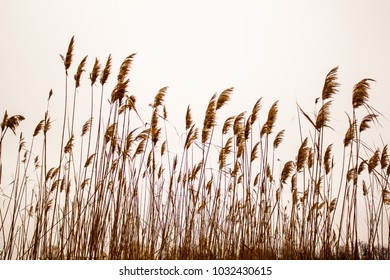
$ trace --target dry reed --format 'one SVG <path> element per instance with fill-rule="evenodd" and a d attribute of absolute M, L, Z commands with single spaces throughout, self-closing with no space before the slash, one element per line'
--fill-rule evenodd
<path fill-rule="evenodd" d="M 202 127 L 198 127 L 192 118 L 191 107 L 186 107 L 184 140 L 179 148 L 168 133 L 169 121 L 165 98 L 169 87 L 159 89 L 153 101 L 148 122 L 139 114 L 135 96 L 129 94 L 131 67 L 136 54 L 128 55 L 119 67 L 117 78 L 108 103 L 103 102 L 112 68 L 112 57 L 108 56 L 104 69 L 96 57 L 89 75 L 91 100 L 89 117 L 80 124 L 77 109 L 81 105 L 75 96 L 82 94 L 81 82 L 87 65 L 87 55 L 82 59 L 75 72 L 73 81 L 67 79 L 73 59 L 74 41 L 72 37 L 63 59 L 65 71 L 64 111 L 59 144 L 49 132 L 53 123 L 49 105 L 53 92 L 49 93 L 47 110 L 33 130 L 30 144 L 20 133 L 14 176 L 9 188 L 2 185 L 0 216 L 0 259 L 357 259 L 389 259 L 389 218 L 390 193 L 389 186 L 390 170 L 388 146 L 371 148 L 363 140 L 364 134 L 379 122 L 380 113 L 368 104 L 371 79 L 363 79 L 353 87 L 352 108 L 348 115 L 348 128 L 342 143 L 329 143 L 328 129 L 331 125 L 331 105 L 339 88 L 337 66 L 326 75 L 322 92 L 320 109 L 312 117 L 298 105 L 298 127 L 301 139 L 294 159 L 279 162 L 287 131 L 283 129 L 276 133 L 279 100 L 273 103 L 263 124 L 260 124 L 261 97 L 257 100 L 249 114 L 242 112 L 227 118 L 218 130 L 217 116 L 222 108 L 231 100 L 234 88 L 230 87 L 212 96 L 206 108 Z M 0 152 L 0 183 L 2 179 L 2 149 L 8 129 L 15 134 L 24 117 L 20 115 L 9 116 L 6 110 L 1 125 Z M 53 165 L 48 147 L 49 143 L 58 148 L 59 162 Z M 100 77 L 100 103 L 95 111 L 94 92 Z M 74 86 L 73 106 L 68 106 L 68 89 L 72 81 Z M 304 132 L 300 116 L 309 123 L 309 130 Z M 359 119 L 361 107 L 366 109 L 365 117 Z M 342 155 L 332 152 L 339 146 L 343 151 Z"/>

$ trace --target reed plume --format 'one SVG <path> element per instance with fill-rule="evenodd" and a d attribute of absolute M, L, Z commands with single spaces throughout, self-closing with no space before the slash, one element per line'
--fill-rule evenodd
<path fill-rule="evenodd" d="M 336 81 L 337 79 L 338 66 L 335 66 L 327 75 L 324 84 L 322 92 L 322 100 L 324 101 L 332 97 L 338 90 L 339 83 Z"/>
<path fill-rule="evenodd" d="M 81 61 L 77 69 L 77 71 L 75 75 L 74 76 L 75 82 L 75 86 L 77 89 L 80 85 L 80 81 L 81 75 L 85 70 L 84 69 L 86 62 L 88 56 L 85 56 Z"/>
<path fill-rule="evenodd" d="M 354 109 L 356 109 L 363 105 L 367 105 L 368 97 L 369 99 L 368 89 L 370 89 L 370 82 L 375 82 L 375 80 L 368 78 L 362 80 L 354 86 L 353 90 L 352 99 L 352 105 Z"/>
<path fill-rule="evenodd" d="M 65 57 L 62 55 L 60 55 L 64 63 L 64 67 L 65 67 L 66 74 L 68 74 L 68 69 L 70 68 L 72 61 L 73 57 L 74 43 L 74 36 L 72 36 L 72 37 L 68 46 L 68 48 Z"/>
<path fill-rule="evenodd" d="M 112 61 L 111 54 L 109 55 L 104 68 L 101 74 L 100 81 L 101 85 L 104 85 L 107 81 L 107 80 L 110 75 L 111 71 Z"/>

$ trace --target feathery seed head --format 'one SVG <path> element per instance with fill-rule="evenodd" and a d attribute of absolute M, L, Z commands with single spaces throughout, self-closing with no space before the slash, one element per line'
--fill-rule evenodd
<path fill-rule="evenodd" d="M 338 91 L 337 88 L 339 85 L 340 84 L 336 82 L 337 78 L 338 65 L 337 67 L 336 65 L 327 75 L 324 84 L 322 94 L 322 100 L 325 101 L 325 100 L 330 98 Z"/>
<path fill-rule="evenodd" d="M 82 128 L 82 133 L 81 135 L 82 137 L 90 130 L 92 122 L 92 118 L 89 118 L 84 124 Z"/>
<path fill-rule="evenodd" d="M 330 144 L 327 148 L 325 152 L 324 158 L 324 162 L 325 172 L 326 174 L 330 174 L 329 173 L 333 166 L 333 162 L 331 154 L 332 146 L 334 145 Z"/>
<path fill-rule="evenodd" d="M 266 134 L 268 135 L 272 133 L 272 130 L 277 117 L 278 109 L 277 104 L 278 106 L 278 101 L 274 102 L 270 109 L 268 113 L 268 117 L 266 122 L 263 126 L 261 130 L 260 134 L 262 137 L 265 133 Z"/>
<path fill-rule="evenodd" d="M 126 94 L 129 81 L 128 79 L 124 81 L 118 81 L 118 82 L 113 91 L 111 95 L 111 103 L 115 103 L 118 100 L 120 105 L 122 102 L 122 100 Z"/>
<path fill-rule="evenodd" d="M 202 143 L 205 143 L 208 139 L 210 135 L 210 129 L 216 125 L 216 94 L 214 94 L 210 100 L 208 106 L 206 110 L 203 126 L 202 133 Z"/>
<path fill-rule="evenodd" d="M 156 108 L 162 105 L 163 104 L 165 95 L 168 89 L 168 87 L 164 87 L 160 89 L 156 95 L 154 99 L 153 107 Z"/>
<path fill-rule="evenodd" d="M 16 128 L 19 126 L 20 122 L 24 120 L 25 119 L 24 116 L 20 115 L 16 115 L 9 117 L 7 112 L 6 110 L 3 118 L 3 122 L 1 124 L 1 130 L 3 131 L 7 128 L 11 129 L 14 134 L 16 135 Z"/>
<path fill-rule="evenodd" d="M 296 167 L 296 168 L 298 172 L 302 171 L 303 168 L 307 160 L 309 152 L 309 148 L 307 146 L 308 138 L 305 138 L 305 139 L 302 143 L 298 152 Z"/>
<path fill-rule="evenodd" d="M 278 133 L 275 138 L 273 144 L 274 149 L 278 148 L 281 143 L 282 143 L 284 135 L 285 130 L 284 129 L 279 132 Z"/>
<path fill-rule="evenodd" d="M 344 147 L 346 147 L 352 143 L 352 142 L 355 138 L 355 133 L 356 121 L 355 119 L 352 123 L 350 118 L 349 117 L 349 121 L 350 125 L 349 128 L 346 133 L 344 139 Z"/>
<path fill-rule="evenodd" d="M 378 148 L 374 153 L 374 154 L 370 159 L 368 163 L 368 169 L 369 173 L 371 173 L 373 169 L 374 170 L 378 165 L 380 160 L 380 151 Z"/>
<path fill-rule="evenodd" d="M 95 61 L 92 72 L 90 74 L 91 85 L 92 87 L 95 83 L 98 77 L 100 72 L 101 66 L 98 59 L 96 58 L 95 57 Z"/>
<path fill-rule="evenodd" d="M 367 105 L 366 104 L 369 98 L 368 89 L 370 89 L 370 83 L 368 82 L 375 82 L 375 80 L 368 78 L 362 80 L 354 86 L 353 91 L 352 101 L 353 109 L 356 109 L 363 105 Z"/>
<path fill-rule="evenodd" d="M 369 114 L 363 118 L 360 125 L 359 130 L 359 132 L 362 132 L 369 128 L 370 128 L 370 122 L 371 122 L 375 121 L 378 116 L 375 114 Z"/>
<path fill-rule="evenodd" d="M 234 119 L 235 121 L 236 116 L 232 116 L 228 118 L 227 118 L 224 123 L 222 130 L 222 134 L 227 134 L 229 130 L 232 126 Z"/>
<path fill-rule="evenodd" d="M 262 98 L 259 98 L 256 102 L 252 110 L 251 117 L 251 123 L 253 126 L 253 123 L 257 120 L 259 111 L 260 111 L 261 107 L 261 102 Z"/>
<path fill-rule="evenodd" d="M 130 70 L 131 64 L 133 60 L 136 53 L 133 53 L 126 57 L 125 59 L 122 63 L 120 67 L 120 69 L 117 78 L 118 82 L 120 81 L 124 81 L 126 78 Z"/>
<path fill-rule="evenodd" d="M 186 113 L 186 119 L 185 117 L 186 126 L 186 130 L 187 130 L 192 126 L 193 122 L 191 112 L 190 105 L 188 105 Z"/>
<path fill-rule="evenodd" d="M 85 70 L 84 69 L 86 62 L 88 56 L 85 56 L 80 63 L 77 70 L 76 75 L 75 73 L 74 78 L 76 83 L 75 85 L 77 89 L 80 85 L 80 81 L 81 75 Z"/>
<path fill-rule="evenodd" d="M 359 164 L 358 173 L 359 176 L 365 169 L 367 165 L 367 163 L 365 160 L 363 161 Z"/>
<path fill-rule="evenodd" d="M 260 144 L 260 142 L 257 142 L 254 146 L 251 153 L 251 162 L 253 162 L 258 156 L 257 157 L 258 149 L 258 148 Z"/>
<path fill-rule="evenodd" d="M 315 126 L 317 130 L 319 130 L 324 127 L 327 126 L 328 121 L 329 123 L 330 115 L 330 107 L 332 103 L 332 101 L 329 101 L 323 105 L 320 110 L 317 117 Z"/>
<path fill-rule="evenodd" d="M 231 87 L 223 91 L 220 95 L 217 101 L 216 108 L 216 110 L 218 110 L 223 106 L 230 100 L 230 96 L 235 88 Z"/>
<path fill-rule="evenodd" d="M 64 148 L 64 153 L 70 153 L 72 151 L 73 147 L 74 136 L 73 133 L 71 137 L 68 141 L 65 147 Z"/>
<path fill-rule="evenodd" d="M 293 161 L 288 161 L 284 166 L 284 167 L 281 174 L 281 181 L 284 185 L 286 182 L 286 181 L 293 171 L 295 165 Z"/>
<path fill-rule="evenodd" d="M 38 135 L 42 129 L 45 122 L 45 120 L 41 120 L 36 127 L 34 131 L 33 136 L 34 137 Z"/>
<path fill-rule="evenodd" d="M 386 144 L 383 149 L 382 152 L 381 159 L 380 163 L 381 161 L 381 168 L 382 170 L 386 168 L 389 164 L 388 147 L 388 145 Z"/>
<path fill-rule="evenodd" d="M 67 75 L 67 71 L 71 65 L 73 57 L 74 41 L 74 37 L 73 35 L 69 44 L 67 52 L 65 57 L 64 59 L 62 55 L 61 57 L 63 58 L 64 62 L 65 70 Z"/>
<path fill-rule="evenodd" d="M 107 60 L 105 67 L 102 72 L 100 77 L 100 81 L 101 85 L 104 85 L 106 83 L 109 76 L 111 72 L 112 61 L 111 54 L 110 54 Z"/>

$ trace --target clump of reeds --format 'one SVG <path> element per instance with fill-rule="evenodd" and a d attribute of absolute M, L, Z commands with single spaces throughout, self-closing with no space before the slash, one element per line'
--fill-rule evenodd
<path fill-rule="evenodd" d="M 0 211 L 0 259 L 333 259 L 348 258 L 389 259 L 389 217 L 390 194 L 389 185 L 390 168 L 387 144 L 380 148 L 371 148 L 364 142 L 365 132 L 377 124 L 380 114 L 368 104 L 371 79 L 364 79 L 354 86 L 348 121 L 349 126 L 342 143 L 333 143 L 327 135 L 331 129 L 331 108 L 338 89 L 338 67 L 333 68 L 326 76 L 318 108 L 312 116 L 298 106 L 299 118 L 298 128 L 301 141 L 294 157 L 278 166 L 279 148 L 283 146 L 286 130 L 276 132 L 279 100 L 273 103 L 261 119 L 262 98 L 257 100 L 249 114 L 240 112 L 227 118 L 219 127 L 218 115 L 231 98 L 235 88 L 230 87 L 212 96 L 206 108 L 203 124 L 200 128 L 193 120 L 190 105 L 186 110 L 184 138 L 182 142 L 172 139 L 168 132 L 170 123 L 164 97 L 170 92 L 167 86 L 157 90 L 148 117 L 138 115 L 137 98 L 129 93 L 131 66 L 136 54 L 128 55 L 119 67 L 115 85 L 107 99 L 108 81 L 112 76 L 112 58 L 110 54 L 103 66 L 97 57 L 88 76 L 83 74 L 88 66 L 87 55 L 78 63 L 73 80 L 69 79 L 74 59 L 73 53 L 75 41 L 73 36 L 65 55 L 61 55 L 64 65 L 65 92 L 55 94 L 64 97 L 61 131 L 59 139 L 49 133 L 52 127 L 52 112 L 48 109 L 54 91 L 49 92 L 47 109 L 33 131 L 30 143 L 20 134 L 14 178 L 8 186 L 3 185 L 1 158 L 3 140 L 8 130 L 15 133 L 24 116 L 19 115 L 9 116 L 6 111 L 1 124 L 0 159 L 1 206 Z M 90 102 L 87 119 L 79 121 L 79 95 L 83 94 L 81 84 L 85 76 L 90 80 Z M 58 158 L 53 159 L 48 145 L 57 147 Z M 333 152 L 339 144 L 343 150 L 341 157 Z M 73 100 L 69 98 L 69 87 L 74 85 Z M 303 121 L 308 121 L 309 131 L 303 131 Z M 366 225 L 367 233 L 359 232 Z M 340 171 L 334 170 L 336 161 Z"/>

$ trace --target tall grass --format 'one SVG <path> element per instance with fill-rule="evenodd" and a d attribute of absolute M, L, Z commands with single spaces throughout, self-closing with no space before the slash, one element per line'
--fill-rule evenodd
<path fill-rule="evenodd" d="M 279 166 L 278 151 L 284 140 L 285 130 L 274 132 L 278 114 L 278 101 L 274 102 L 261 122 L 261 97 L 253 106 L 249 114 L 242 112 L 228 118 L 219 126 L 217 115 L 229 102 L 235 88 L 229 88 L 212 96 L 205 111 L 203 126 L 199 127 L 193 121 L 191 107 L 187 107 L 183 144 L 180 148 L 168 133 L 169 121 L 164 99 L 169 90 L 166 86 L 158 90 L 151 106 L 149 118 L 138 114 L 136 96 L 128 95 L 129 75 L 135 53 L 126 57 L 121 65 L 108 103 L 104 102 L 107 97 L 107 82 L 112 76 L 111 54 L 104 65 L 96 58 L 89 76 L 90 84 L 90 107 L 77 103 L 81 82 L 84 78 L 87 56 L 80 61 L 72 80 L 69 73 L 73 62 L 74 37 L 64 56 L 64 105 L 59 137 L 49 134 L 53 123 L 49 106 L 53 92 L 49 93 L 47 110 L 33 132 L 29 146 L 20 132 L 19 146 L 15 153 L 17 161 L 12 182 L 5 184 L 1 174 L 0 243 L 0 259 L 358 259 L 389 259 L 389 213 L 390 197 L 389 182 L 390 168 L 387 144 L 379 148 L 370 148 L 363 140 L 364 133 L 382 116 L 368 104 L 371 79 L 364 79 L 356 84 L 352 93 L 351 110 L 347 113 L 349 124 L 343 143 L 331 143 L 329 137 L 332 102 L 338 92 L 337 67 L 333 68 L 325 78 L 319 109 L 312 115 L 308 114 L 298 105 L 300 145 L 296 151 L 296 157 Z M 4 138 L 11 132 L 15 134 L 20 122 L 25 118 L 20 115 L 10 116 L 5 112 L 1 126 L 0 151 L 0 172 Z M 89 112 L 80 132 L 75 129 L 80 108 Z M 48 153 L 48 142 L 58 147 L 58 164 L 50 165 L 55 155 Z M 340 144 L 343 151 L 342 155 L 333 155 L 334 147 Z M 308 131 L 303 131 L 304 123 L 309 125 Z M 335 170 L 335 161 L 341 169 Z M 362 225 L 368 229 L 361 232 Z"/>

